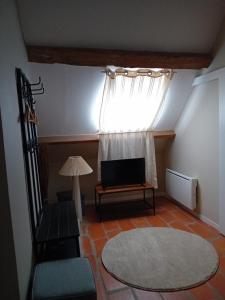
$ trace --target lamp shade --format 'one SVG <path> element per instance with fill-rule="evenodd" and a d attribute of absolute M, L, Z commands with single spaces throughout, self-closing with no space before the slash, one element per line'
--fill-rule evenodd
<path fill-rule="evenodd" d="M 93 171 L 91 168 L 84 159 L 80 156 L 70 156 L 66 161 L 62 167 L 59 172 L 60 175 L 67 176 L 78 176 L 88 174 L 92 172 Z"/>

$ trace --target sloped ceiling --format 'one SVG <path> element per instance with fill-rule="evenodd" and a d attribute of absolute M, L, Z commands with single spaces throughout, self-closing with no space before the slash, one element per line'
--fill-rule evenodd
<path fill-rule="evenodd" d="M 68 47 L 100 48 L 109 49 L 134 50 L 145 50 L 161 52 L 174 52 L 207 53 L 211 52 L 223 20 L 225 12 L 225 0 L 219 0 L 114 0 L 112 1 L 106 0 L 18 0 L 18 6 L 25 43 L 29 45 L 34 45 Z"/>

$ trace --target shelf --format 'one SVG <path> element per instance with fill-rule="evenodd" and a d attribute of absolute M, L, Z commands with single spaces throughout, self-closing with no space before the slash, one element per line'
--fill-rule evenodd
<path fill-rule="evenodd" d="M 117 193 L 124 192 L 138 191 L 142 191 L 150 189 L 154 189 L 154 187 L 152 184 L 148 183 L 144 183 L 143 185 L 139 184 L 133 185 L 128 185 L 120 186 L 110 187 L 104 188 L 101 184 L 97 184 L 96 187 L 96 193 L 100 195 L 107 194 Z"/>
<path fill-rule="evenodd" d="M 62 136 L 51 136 L 39 137 L 38 140 L 40 144 L 60 144 L 73 143 L 92 142 L 98 142 L 99 140 L 99 135 L 97 134 L 84 134 L 82 135 Z M 155 131 L 153 132 L 154 138 L 174 138 L 176 134 L 175 133 L 173 130 L 170 130 L 166 131 Z"/>

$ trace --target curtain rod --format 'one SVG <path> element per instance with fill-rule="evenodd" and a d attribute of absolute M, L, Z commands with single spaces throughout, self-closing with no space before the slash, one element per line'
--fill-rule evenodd
<path fill-rule="evenodd" d="M 146 130 L 137 131 L 133 131 L 132 129 L 132 131 L 118 132 L 98 132 L 99 137 L 101 135 L 105 135 L 114 134 L 112 135 L 119 134 L 129 134 L 144 133 L 153 133 L 156 131 L 154 130 L 150 130 L 146 129 Z"/>
<path fill-rule="evenodd" d="M 112 74 L 117 75 L 125 75 L 125 76 L 129 75 L 129 71 L 134 77 L 135 72 L 136 73 L 138 77 L 138 75 L 149 76 L 153 75 L 155 72 L 155 74 L 160 73 L 158 74 L 163 75 L 164 74 L 173 76 L 174 73 L 178 73 L 174 71 L 169 69 L 165 69 L 157 71 L 149 69 L 140 69 L 136 70 L 118 69 L 114 70 L 116 71 L 112 71 L 109 69 L 105 69 L 100 72 L 107 74 L 108 75 Z"/>

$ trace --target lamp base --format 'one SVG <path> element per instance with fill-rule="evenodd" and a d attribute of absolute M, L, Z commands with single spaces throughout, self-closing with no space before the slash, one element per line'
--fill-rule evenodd
<path fill-rule="evenodd" d="M 76 212 L 78 220 L 81 222 L 82 220 L 82 211 L 81 202 L 80 189 L 79 180 L 79 176 L 74 176 L 73 179 L 73 200 L 75 203 Z"/>

